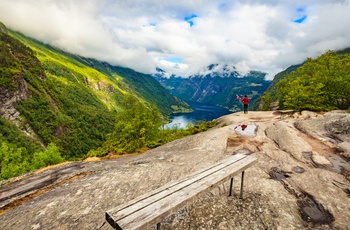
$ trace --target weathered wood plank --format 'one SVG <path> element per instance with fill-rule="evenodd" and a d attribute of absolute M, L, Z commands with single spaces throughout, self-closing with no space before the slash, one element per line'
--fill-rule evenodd
<path fill-rule="evenodd" d="M 217 171 L 223 169 L 221 168 L 226 167 L 234 162 L 235 162 L 240 160 L 248 156 L 239 154 L 232 157 L 223 162 L 222 161 L 200 172 L 197 172 L 180 180 L 173 182 L 167 184 L 157 189 L 136 198 L 114 209 L 109 210 L 108 213 L 114 214 L 114 219 L 120 219 L 124 216 L 128 215 L 162 198 L 163 197 L 175 192 L 180 189 L 187 186 L 192 183 Z"/>
<path fill-rule="evenodd" d="M 126 204 L 106 212 L 106 218 L 111 225 L 117 229 L 144 229 L 155 225 L 172 212 L 186 205 L 199 195 L 204 193 L 226 180 L 231 178 L 252 165 L 257 160 L 255 157 L 238 154 L 235 156 L 225 159 L 214 166 L 186 178 L 163 186 L 156 190 L 128 202 Z"/>
<path fill-rule="evenodd" d="M 221 171 L 217 171 L 209 177 L 196 182 L 192 184 L 184 189 L 180 190 L 176 193 L 173 193 L 163 199 L 151 204 L 140 211 L 119 220 L 118 224 L 124 228 L 122 229 L 143 229 L 154 225 L 159 222 L 165 217 L 170 214 L 172 210 L 180 208 L 193 201 L 193 199 L 211 189 L 217 185 L 239 173 L 251 165 L 250 164 L 254 162 L 249 158 L 247 164 L 241 164 L 237 163 L 233 164 Z"/>

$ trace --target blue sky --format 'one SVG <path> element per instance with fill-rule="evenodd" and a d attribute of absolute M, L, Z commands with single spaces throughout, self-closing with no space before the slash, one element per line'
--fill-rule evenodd
<path fill-rule="evenodd" d="M 305 8 L 304 7 L 300 7 L 296 9 L 296 13 L 297 12 L 295 16 L 297 18 L 292 21 L 299 24 L 301 23 L 304 23 L 307 18 L 307 13 Z"/>
<path fill-rule="evenodd" d="M 186 16 L 184 19 L 188 24 L 189 22 L 190 27 L 194 26 L 194 20 L 192 20 L 198 17 L 196 14 L 191 14 L 190 16 Z"/>
<path fill-rule="evenodd" d="M 163 59 L 167 61 L 169 62 L 176 63 L 183 63 L 183 59 L 180 57 L 170 57 L 168 58 Z"/>
<path fill-rule="evenodd" d="M 307 15 L 306 14 L 304 15 L 299 18 L 294 20 L 293 22 L 298 23 L 298 24 L 302 23 L 307 19 Z"/>
<path fill-rule="evenodd" d="M 201 72 L 210 64 L 228 65 L 233 66 L 243 74 L 250 70 L 266 71 L 269 79 L 291 65 L 300 63 L 309 57 L 316 57 L 328 50 L 334 50 L 350 47 L 350 28 L 347 23 L 350 19 L 350 0 L 306 0 L 302 1 L 292 0 L 239 0 L 235 1 L 227 0 L 151 0 L 84 0 L 84 4 L 79 0 L 0 0 L 0 21 L 10 28 L 21 32 L 34 38 L 72 53 L 105 61 L 113 64 L 131 68 L 142 73 L 154 73 L 157 66 L 170 73 L 185 77 Z"/>

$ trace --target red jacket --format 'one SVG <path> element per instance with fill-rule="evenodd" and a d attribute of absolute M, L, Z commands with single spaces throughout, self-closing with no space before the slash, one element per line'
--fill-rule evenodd
<path fill-rule="evenodd" d="M 247 97 L 245 97 L 242 99 L 243 103 L 243 104 L 248 105 L 250 101 L 251 100 Z"/>

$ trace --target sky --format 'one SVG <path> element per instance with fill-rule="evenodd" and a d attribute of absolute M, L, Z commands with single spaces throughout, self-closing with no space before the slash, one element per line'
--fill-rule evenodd
<path fill-rule="evenodd" d="M 306 0 L 302 1 L 290 0 L 149 0 L 0 0 L 0 20 L 9 28 L 71 53 L 107 62 L 111 64 L 130 68 L 143 73 L 155 73 L 157 67 L 163 69 L 169 74 L 185 77 L 202 72 L 211 64 L 234 66 L 242 75 L 251 70 L 267 72 L 267 79 L 272 79 L 274 75 L 292 65 L 301 63 L 308 58 L 315 58 L 328 50 L 337 50 L 350 47 L 350 0 Z"/>

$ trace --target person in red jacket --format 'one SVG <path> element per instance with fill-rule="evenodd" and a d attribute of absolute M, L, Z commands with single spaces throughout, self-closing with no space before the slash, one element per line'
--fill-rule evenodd
<path fill-rule="evenodd" d="M 241 101 L 242 103 L 243 101 L 244 107 L 244 113 L 248 113 L 248 107 L 250 100 L 251 99 L 246 96 L 248 95 L 244 95 L 244 96 L 245 97 L 241 98 L 237 95 L 236 94 L 237 99 Z"/>

